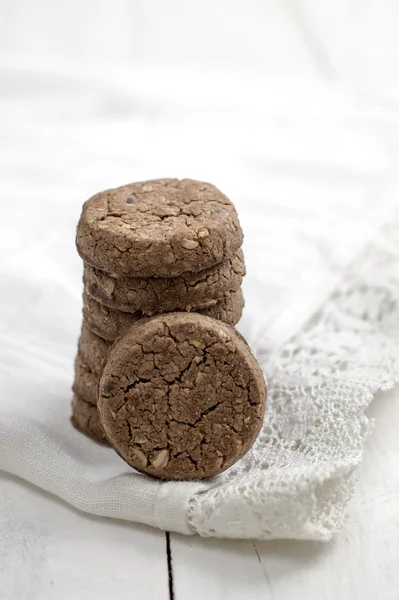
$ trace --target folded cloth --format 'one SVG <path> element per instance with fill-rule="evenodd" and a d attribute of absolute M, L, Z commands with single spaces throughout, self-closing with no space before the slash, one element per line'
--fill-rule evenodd
<path fill-rule="evenodd" d="M 1 351 L 3 395 L 0 418 L 0 468 L 55 494 L 80 509 L 94 514 L 146 523 L 160 528 L 188 534 L 197 533 L 207 536 L 268 539 L 282 537 L 327 540 L 341 525 L 352 487 L 351 476 L 362 455 L 363 442 L 371 426 L 363 413 L 376 390 L 389 388 L 399 376 L 399 217 L 397 213 L 375 238 L 363 249 L 334 292 L 305 325 L 272 351 L 256 337 L 252 339 L 268 381 L 268 400 L 266 418 L 260 437 L 246 457 L 223 474 L 205 482 L 159 482 L 133 471 L 110 449 L 98 445 L 76 432 L 69 424 L 72 344 L 66 353 L 62 345 L 65 318 L 47 337 L 46 327 L 56 326 L 45 310 L 48 302 L 38 281 L 31 280 L 29 285 L 30 312 L 19 313 L 20 327 L 4 332 Z M 9 274 L 7 288 L 15 290 L 18 284 Z M 51 300 L 51 281 L 46 281 Z M 33 322 L 36 326 L 32 332 L 28 325 Z"/>

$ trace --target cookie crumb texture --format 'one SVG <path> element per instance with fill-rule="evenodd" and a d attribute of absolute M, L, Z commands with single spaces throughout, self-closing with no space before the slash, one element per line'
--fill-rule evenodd
<path fill-rule="evenodd" d="M 125 312 L 105 306 L 90 296 L 86 292 L 84 295 L 84 307 L 83 312 L 85 321 L 93 332 L 105 340 L 113 341 L 123 333 L 134 323 L 143 318 L 143 314 L 139 312 L 133 313 Z M 240 289 L 231 295 L 210 306 L 200 309 L 195 309 L 195 312 L 220 320 L 230 325 L 236 325 L 241 318 L 244 306 L 244 300 L 242 290 Z"/>
<path fill-rule="evenodd" d="M 100 381 L 98 404 L 101 422 L 107 439 L 122 458 L 137 470 L 162 479 L 201 479 L 215 475 L 227 469 L 246 453 L 256 439 L 262 423 L 266 396 L 266 389 L 262 373 L 248 346 L 236 333 L 234 329 L 211 318 L 196 314 L 171 313 L 136 322 L 112 347 Z"/>
<path fill-rule="evenodd" d="M 176 277 L 168 278 L 152 277 L 146 278 L 111 275 L 101 270 L 85 264 L 84 273 L 84 282 L 86 292 L 103 304 L 111 308 L 129 312 L 140 311 L 147 315 L 163 312 L 180 311 L 190 309 L 203 308 L 215 304 L 240 288 L 245 271 L 244 257 L 241 249 L 230 259 L 210 268 L 195 272 L 189 272 Z"/>
<path fill-rule="evenodd" d="M 92 373 L 100 374 L 106 359 L 109 348 L 111 343 L 97 335 L 90 328 L 86 320 L 83 320 L 78 346 L 78 355 L 79 355 Z"/>
<path fill-rule="evenodd" d="M 72 401 L 72 408 L 71 423 L 77 430 L 93 440 L 105 445 L 109 445 L 105 437 L 100 421 L 97 407 L 75 394 Z"/>
<path fill-rule="evenodd" d="M 98 385 L 100 374 L 92 371 L 83 357 L 79 353 L 76 357 L 74 366 L 75 376 L 72 391 L 77 395 L 82 398 L 88 403 L 95 405 L 97 404 Z"/>
<path fill-rule="evenodd" d="M 136 277 L 174 277 L 188 271 L 196 271 L 207 268 L 230 258 L 242 245 L 243 237 L 236 210 L 230 200 L 213 185 L 192 180 L 163 179 L 131 184 L 97 194 L 85 203 L 78 225 L 76 243 L 80 255 L 90 265 L 111 273 Z"/>

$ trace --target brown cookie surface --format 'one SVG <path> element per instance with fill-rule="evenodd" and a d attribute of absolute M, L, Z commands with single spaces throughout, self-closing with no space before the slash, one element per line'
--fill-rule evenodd
<path fill-rule="evenodd" d="M 97 404 L 99 373 L 94 373 L 89 367 L 79 353 L 75 360 L 75 377 L 72 390 L 75 394 L 82 398 L 88 403 L 95 405 Z"/>
<path fill-rule="evenodd" d="M 78 353 L 82 360 L 92 373 L 96 374 L 100 374 L 108 352 L 111 342 L 95 334 L 90 328 L 86 321 L 83 320 L 78 346 Z"/>
<path fill-rule="evenodd" d="M 98 406 L 101 422 L 108 441 L 123 459 L 138 470 L 159 478 L 172 479 L 200 479 L 218 474 L 233 464 L 247 452 L 258 435 L 263 419 L 266 389 L 262 373 L 248 346 L 234 329 L 220 322 L 196 313 L 169 313 L 136 322 L 111 348 L 100 380 Z"/>
<path fill-rule="evenodd" d="M 110 308 L 98 302 L 88 294 L 84 294 L 84 306 L 83 310 L 84 318 L 91 330 L 96 334 L 106 340 L 112 341 L 127 330 L 132 324 L 143 318 L 143 314 L 138 312 L 132 313 L 122 311 Z M 221 320 L 228 324 L 233 325 L 237 324 L 241 317 L 244 305 L 244 297 L 240 288 L 230 296 L 209 307 L 198 309 L 195 312 Z"/>
<path fill-rule="evenodd" d="M 230 258 L 242 245 L 243 237 L 236 210 L 228 198 L 212 185 L 187 179 L 161 179 L 145 182 L 134 183 L 122 187 L 105 191 L 90 198 L 84 205 L 78 225 L 76 242 L 79 253 L 86 263 L 108 272 L 136 277 L 174 277 L 188 271 L 196 271 L 207 268 Z"/>
<path fill-rule="evenodd" d="M 100 421 L 97 407 L 86 401 L 82 398 L 76 395 L 74 395 L 72 402 L 72 409 L 71 422 L 74 427 L 79 431 L 95 441 L 107 445 L 109 445 L 104 435 Z"/>
<path fill-rule="evenodd" d="M 233 326 L 237 324 L 241 318 L 245 303 L 243 293 L 241 288 L 235 292 L 212 306 L 194 311 L 204 315 L 221 321 L 229 325 Z"/>
<path fill-rule="evenodd" d="M 196 272 L 188 272 L 176 277 L 168 278 L 146 278 L 111 275 L 105 272 L 85 264 L 84 273 L 84 282 L 86 292 L 102 303 L 112 308 L 129 312 L 140 311 L 147 315 L 165 312 L 188 310 L 209 306 L 238 290 L 241 285 L 245 270 L 243 253 L 241 249 L 232 258 L 207 269 Z"/>
<path fill-rule="evenodd" d="M 89 295 L 85 293 L 83 299 L 83 313 L 84 319 L 91 330 L 98 336 L 106 340 L 113 341 L 133 323 L 143 317 L 142 313 L 129 313 L 109 308 L 97 301 Z"/>

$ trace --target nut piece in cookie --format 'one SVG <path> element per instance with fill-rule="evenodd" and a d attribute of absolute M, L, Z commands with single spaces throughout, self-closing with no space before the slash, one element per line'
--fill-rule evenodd
<path fill-rule="evenodd" d="M 137 470 L 162 479 L 200 479 L 213 476 L 227 469 L 247 452 L 257 437 L 263 421 L 266 393 L 263 375 L 257 362 L 246 343 L 231 327 L 214 319 L 195 313 L 169 313 L 137 321 L 115 343 L 110 350 L 99 384 L 98 408 L 103 429 L 110 444 L 124 460 Z"/>

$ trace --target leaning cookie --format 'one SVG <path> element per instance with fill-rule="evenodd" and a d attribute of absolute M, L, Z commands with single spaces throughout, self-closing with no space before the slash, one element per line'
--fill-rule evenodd
<path fill-rule="evenodd" d="M 83 260 L 93 266 L 108 272 L 133 277 L 174 277 L 186 272 L 208 268 L 231 258 L 242 245 L 243 236 L 235 208 L 228 198 L 212 185 L 187 179 L 163 179 L 131 184 L 95 195 L 85 203 L 78 225 L 76 243 L 78 251 Z"/>
<path fill-rule="evenodd" d="M 266 389 L 261 369 L 244 340 L 230 327 L 220 322 L 196 313 L 169 313 L 138 321 L 111 347 L 100 381 L 98 403 L 101 425 L 110 444 L 124 460 L 137 470 L 162 479 L 200 479 L 213 476 L 227 469 L 247 452 L 255 440 L 262 425 L 266 395 Z"/>
<path fill-rule="evenodd" d="M 99 418 L 97 407 L 75 394 L 72 401 L 72 408 L 71 423 L 76 429 L 88 437 L 97 442 L 107 445 L 109 445 L 104 435 L 102 427 Z"/>
<path fill-rule="evenodd" d="M 84 318 L 87 324 L 92 331 L 99 336 L 107 340 L 113 341 L 134 323 L 144 317 L 141 312 L 131 313 L 112 309 L 99 303 L 88 294 L 84 294 L 84 306 L 83 310 Z M 216 304 L 202 309 L 196 309 L 198 313 L 206 315 L 232 325 L 237 324 L 241 317 L 244 305 L 244 297 L 240 288 L 238 291 L 220 301 Z"/>
<path fill-rule="evenodd" d="M 150 278 L 128 277 L 112 275 L 86 264 L 84 270 L 84 282 L 86 292 L 103 304 L 115 309 L 130 312 L 140 311 L 147 315 L 159 313 L 195 309 L 210 306 L 235 292 L 240 288 L 245 271 L 245 267 L 243 254 L 241 249 L 232 258 L 212 267 L 195 272 L 189 272 L 173 278 Z"/>

